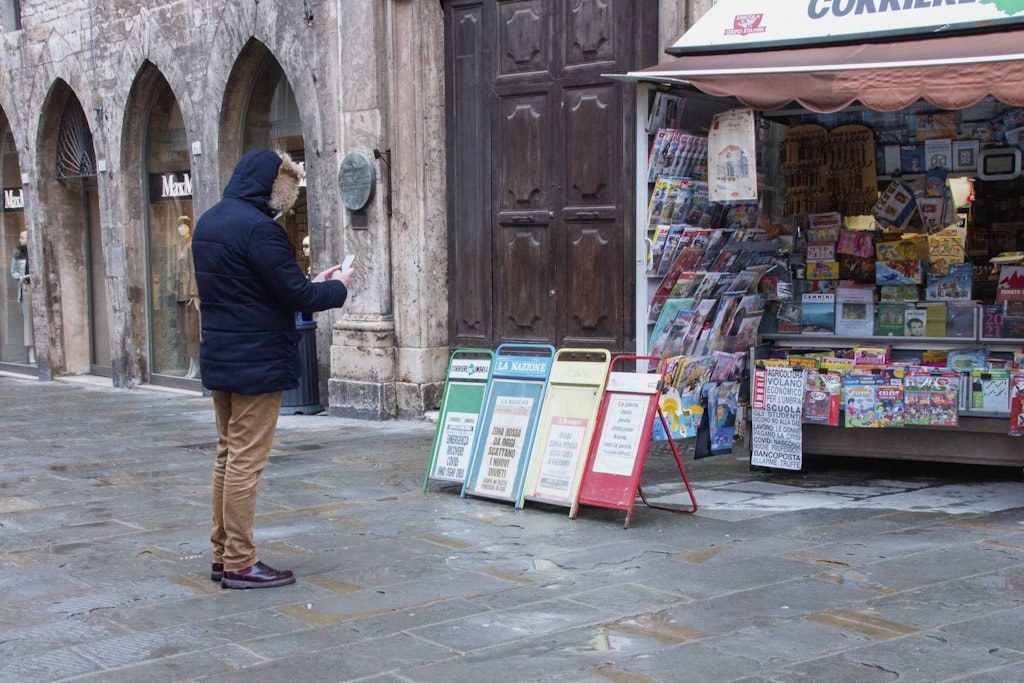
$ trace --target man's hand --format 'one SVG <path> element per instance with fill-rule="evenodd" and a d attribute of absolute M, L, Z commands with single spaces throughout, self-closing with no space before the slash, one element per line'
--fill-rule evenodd
<path fill-rule="evenodd" d="M 341 270 L 340 268 L 331 273 L 330 279 L 339 280 L 348 287 L 351 280 L 354 274 L 354 268 L 349 268 L 345 270 Z"/>
<path fill-rule="evenodd" d="M 323 282 L 327 280 L 327 279 L 331 279 L 333 274 L 342 267 L 339 265 L 334 265 L 323 271 L 319 273 L 313 278 L 312 282 Z"/>
<path fill-rule="evenodd" d="M 342 266 L 338 264 L 327 269 L 318 274 L 312 281 L 315 282 L 323 282 L 329 280 L 337 280 L 348 286 L 354 274 L 354 267 L 342 271 Z"/>

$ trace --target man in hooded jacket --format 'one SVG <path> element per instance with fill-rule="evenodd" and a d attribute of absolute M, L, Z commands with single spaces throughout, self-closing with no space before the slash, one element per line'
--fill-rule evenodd
<path fill-rule="evenodd" d="M 300 374 L 299 335 L 296 329 L 296 312 L 319 311 L 343 306 L 353 271 L 333 266 L 309 281 L 296 261 L 294 249 L 276 217 L 294 207 L 303 171 L 285 154 L 263 149 L 246 153 L 238 163 L 220 201 L 203 214 L 195 226 L 192 246 L 201 312 L 200 368 L 203 386 L 212 391 L 218 436 L 217 453 L 213 474 L 212 578 L 226 588 L 261 588 L 295 583 L 293 572 L 274 569 L 259 560 L 252 540 L 257 484 L 267 460 L 275 432 L 283 391 L 297 387 Z"/>

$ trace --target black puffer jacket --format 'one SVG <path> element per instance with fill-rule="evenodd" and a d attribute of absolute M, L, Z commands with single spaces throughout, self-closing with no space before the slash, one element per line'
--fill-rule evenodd
<path fill-rule="evenodd" d="M 238 163 L 221 200 L 202 215 L 196 225 L 192 244 L 201 312 L 200 366 L 204 388 L 252 395 L 297 388 L 300 371 L 296 311 L 322 311 L 343 305 L 348 294 L 345 285 L 338 281 L 310 283 L 296 262 L 294 250 L 281 226 L 274 220 L 268 203 L 282 161 L 278 154 L 267 149 L 246 153 Z"/>

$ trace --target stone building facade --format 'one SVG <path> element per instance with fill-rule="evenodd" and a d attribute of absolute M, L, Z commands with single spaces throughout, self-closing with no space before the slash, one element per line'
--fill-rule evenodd
<path fill-rule="evenodd" d="M 45 381 L 61 375 L 106 374 L 117 388 L 153 383 L 199 390 L 198 368 L 193 365 L 195 303 L 188 294 L 186 239 L 193 221 L 217 200 L 240 153 L 257 146 L 283 147 L 306 164 L 307 186 L 297 214 L 283 218 L 301 261 L 313 272 L 357 253 L 357 274 L 345 309 L 320 314 L 317 333 L 321 393 L 332 414 L 376 419 L 417 415 L 437 405 L 449 353 L 443 0 L 183 0 L 143 3 L 115 0 L 0 0 L 0 129 L 0 168 L 5 198 L 2 243 L 6 254 L 24 254 L 30 275 L 23 288 L 13 274 L 0 289 L 0 369 L 36 374 Z M 377 179 L 372 199 L 362 210 L 346 208 L 339 185 L 339 168 L 350 153 L 370 161 Z M 669 44 L 712 0 L 658 0 L 661 45 Z M 300 249 L 308 236 L 308 261 Z"/>

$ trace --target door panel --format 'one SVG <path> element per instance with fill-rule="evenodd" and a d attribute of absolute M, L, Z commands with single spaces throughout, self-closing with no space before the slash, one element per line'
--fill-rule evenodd
<path fill-rule="evenodd" d="M 449 279 L 450 336 L 453 346 L 486 348 L 492 346 L 492 265 L 490 159 L 485 153 L 490 147 L 489 85 L 490 75 L 490 57 L 482 3 L 478 1 L 448 7 L 446 19 L 447 105 L 449 113 L 447 142 L 449 187 L 448 212 L 450 222 Z"/>
<path fill-rule="evenodd" d="M 497 32 L 499 83 L 505 76 L 516 77 L 550 78 L 551 43 L 550 0 L 499 0 L 498 7 Z"/>
<path fill-rule="evenodd" d="M 623 13 L 624 6 L 630 4 L 608 0 L 574 0 L 566 6 L 565 29 L 560 35 L 565 36 L 564 53 L 564 67 L 569 68 L 577 66 L 598 64 L 613 65 L 621 58 L 617 53 L 615 37 L 615 12 L 616 8 L 628 26 L 633 20 Z"/>
<path fill-rule="evenodd" d="M 554 335 L 554 302 L 550 292 L 551 283 L 546 275 L 549 263 L 550 246 L 548 242 L 549 230 L 541 228 L 531 229 L 515 228 L 503 228 L 501 262 L 503 266 L 502 283 L 498 290 L 501 295 L 498 299 L 499 311 L 499 332 L 502 342 L 512 341 L 538 343 L 547 343 Z"/>
<path fill-rule="evenodd" d="M 657 61 L 657 0 L 445 0 L 449 154 L 450 318 L 452 346 L 495 346 L 511 341 L 604 347 L 618 353 L 628 351 L 632 336 L 633 192 L 633 87 L 609 80 L 601 74 L 626 71 Z"/>

